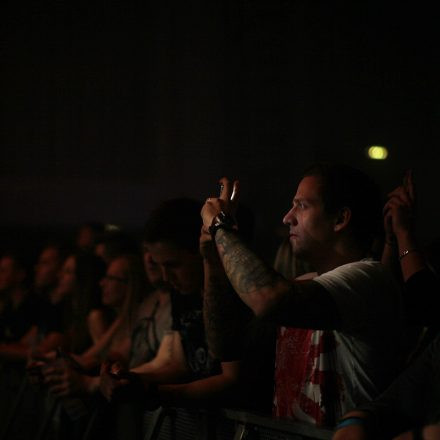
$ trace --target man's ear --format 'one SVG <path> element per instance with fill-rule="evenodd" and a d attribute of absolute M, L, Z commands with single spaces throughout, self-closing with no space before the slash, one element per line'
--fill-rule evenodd
<path fill-rule="evenodd" d="M 339 211 L 336 217 L 335 218 L 334 231 L 337 232 L 342 230 L 347 227 L 350 221 L 351 217 L 351 212 L 350 208 L 346 207 L 342 207 Z"/>

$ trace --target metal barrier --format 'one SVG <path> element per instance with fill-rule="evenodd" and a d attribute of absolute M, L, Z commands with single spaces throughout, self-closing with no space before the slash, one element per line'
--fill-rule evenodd
<path fill-rule="evenodd" d="M 233 440 L 250 439 L 248 438 L 263 440 L 282 440 L 286 439 L 303 440 L 324 440 L 331 439 L 333 431 L 329 429 L 320 428 L 310 425 L 285 419 L 276 419 L 272 417 L 246 412 L 224 409 L 225 417 L 236 422 L 237 425 L 236 436 Z"/>
<path fill-rule="evenodd" d="M 328 429 L 323 429 L 288 420 L 280 420 L 267 416 L 228 409 L 213 411 L 195 410 L 180 408 L 160 408 L 153 412 L 146 412 L 144 418 L 145 434 L 143 440 L 271 440 L 326 440 L 332 438 L 332 431 Z"/>
<path fill-rule="evenodd" d="M 115 413 L 123 418 L 126 426 L 131 425 L 133 420 L 139 420 L 140 431 L 132 437 L 127 437 L 128 431 L 122 431 L 121 439 L 133 438 L 147 440 L 326 440 L 332 438 L 332 431 L 288 420 L 275 419 L 269 416 L 238 410 L 228 409 L 210 410 L 179 408 L 159 408 L 154 411 L 146 411 L 133 402 L 135 409 L 130 415 L 136 415 L 134 419 L 125 417 L 123 411 Z M 0 440 L 34 439 L 43 440 L 54 438 L 51 428 L 58 417 L 54 414 L 59 406 L 59 402 L 49 398 L 45 392 L 39 392 L 27 383 L 27 379 L 23 379 L 12 387 L 13 393 L 8 396 L 8 415 L 0 425 Z M 79 436 L 71 438 L 86 440 L 91 440 L 99 435 L 102 426 L 112 429 L 114 420 L 106 411 L 106 404 L 93 406 L 85 428 L 78 431 Z M 0 378 L 4 385 L 0 387 L 5 392 L 4 384 L 11 379 L 3 371 Z"/>

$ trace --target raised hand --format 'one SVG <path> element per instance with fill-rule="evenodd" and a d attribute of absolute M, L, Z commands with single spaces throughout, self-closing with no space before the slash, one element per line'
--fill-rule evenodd
<path fill-rule="evenodd" d="M 387 236 L 388 237 L 392 234 L 396 235 L 412 232 L 414 226 L 415 206 L 415 193 L 413 180 L 411 172 L 407 172 L 402 185 L 398 187 L 388 194 L 389 199 L 384 208 L 385 228 Z"/>
<path fill-rule="evenodd" d="M 235 217 L 236 211 L 238 206 L 239 192 L 239 183 L 237 180 L 232 182 L 224 176 L 219 182 L 221 186 L 220 196 L 209 197 L 202 208 L 201 213 L 203 221 L 203 231 L 207 232 L 212 223 L 214 218 L 222 211 Z"/>

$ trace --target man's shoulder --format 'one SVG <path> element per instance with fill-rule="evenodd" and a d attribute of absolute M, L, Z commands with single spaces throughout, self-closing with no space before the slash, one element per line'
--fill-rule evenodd
<path fill-rule="evenodd" d="M 387 267 L 380 262 L 372 259 L 367 258 L 361 260 L 347 263 L 337 267 L 332 270 L 321 275 L 315 278 L 328 277 L 341 275 L 364 276 L 370 276 L 377 277 L 382 275 L 388 278 L 391 274 Z"/>
<path fill-rule="evenodd" d="M 370 292 L 372 288 L 377 292 L 385 290 L 390 291 L 400 291 L 399 287 L 389 269 L 379 262 L 371 259 L 364 259 L 362 260 L 348 263 L 340 266 L 330 271 L 315 277 L 314 280 L 322 285 L 329 290 L 344 288 L 348 290 L 352 290 Z"/>
<path fill-rule="evenodd" d="M 365 335 L 376 334 L 380 330 L 389 329 L 391 325 L 396 328 L 389 334 L 395 334 L 394 330 L 400 327 L 401 317 L 401 288 L 387 268 L 379 262 L 371 260 L 362 260 L 343 265 L 314 279 L 318 283 L 328 292 L 336 303 L 343 322 L 342 327 L 345 331 Z"/>

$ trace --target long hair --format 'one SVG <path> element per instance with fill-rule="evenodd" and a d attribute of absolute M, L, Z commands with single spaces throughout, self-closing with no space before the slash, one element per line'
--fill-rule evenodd
<path fill-rule="evenodd" d="M 70 336 L 71 352 L 80 353 L 92 343 L 87 324 L 87 319 L 90 312 L 94 309 L 103 309 L 109 325 L 113 317 L 111 310 L 103 306 L 101 299 L 101 291 L 99 283 L 105 273 L 105 263 L 98 257 L 92 254 L 86 253 L 77 253 L 72 255 L 75 259 L 75 284 L 71 299 L 71 319 Z"/>
<path fill-rule="evenodd" d="M 133 326 L 135 317 L 141 302 L 145 296 L 152 288 L 149 283 L 146 276 L 145 270 L 141 256 L 137 254 L 124 254 L 115 258 L 116 259 L 122 259 L 126 261 L 127 265 L 127 292 L 122 309 L 123 318 L 130 328 Z"/>

